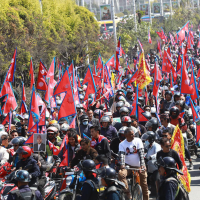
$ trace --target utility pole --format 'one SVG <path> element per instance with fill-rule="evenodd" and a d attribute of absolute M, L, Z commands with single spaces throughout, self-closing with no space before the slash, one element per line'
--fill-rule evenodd
<path fill-rule="evenodd" d="M 197 7 L 199 11 L 199 0 L 197 0 Z"/>
<path fill-rule="evenodd" d="M 84 6 L 84 0 L 81 0 L 81 6 L 85 7 Z"/>
<path fill-rule="evenodd" d="M 92 1 L 91 3 L 92 0 L 89 1 L 90 5 L 89 3 L 90 8 L 90 12 L 92 9 Z"/>
<path fill-rule="evenodd" d="M 161 16 L 163 16 L 163 0 L 160 0 L 160 4 L 161 12 Z"/>
<path fill-rule="evenodd" d="M 115 49 L 117 46 L 117 39 L 116 30 L 115 17 L 115 13 L 114 0 L 111 0 L 111 9 L 113 20 L 113 27 L 114 39 Z"/>
<path fill-rule="evenodd" d="M 173 13 L 172 8 L 172 1 L 170 0 L 170 14 L 172 18 L 172 11 Z"/>
<path fill-rule="evenodd" d="M 149 16 L 150 24 L 152 24 L 151 11 L 151 5 L 150 0 L 148 1 L 149 11 Z"/>
<path fill-rule="evenodd" d="M 136 16 L 136 11 L 135 0 L 133 0 L 133 13 L 135 26 L 135 31 L 137 31 L 137 27 Z"/>

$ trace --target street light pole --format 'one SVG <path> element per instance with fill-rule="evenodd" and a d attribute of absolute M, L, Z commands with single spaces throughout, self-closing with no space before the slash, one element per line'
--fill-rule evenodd
<path fill-rule="evenodd" d="M 137 31 L 137 27 L 136 16 L 136 11 L 135 0 L 133 0 L 133 13 L 135 26 L 135 31 Z"/>
<path fill-rule="evenodd" d="M 114 0 L 111 0 L 111 6 L 113 21 L 113 27 L 114 39 L 115 49 L 117 46 L 117 39 L 116 30 L 115 17 L 115 13 Z"/>
<path fill-rule="evenodd" d="M 160 4 L 161 12 L 161 16 L 163 16 L 163 2 L 164 1 L 160 0 Z"/>
<path fill-rule="evenodd" d="M 152 24 L 151 11 L 151 7 L 150 0 L 148 1 L 149 9 L 149 16 L 150 24 Z"/>

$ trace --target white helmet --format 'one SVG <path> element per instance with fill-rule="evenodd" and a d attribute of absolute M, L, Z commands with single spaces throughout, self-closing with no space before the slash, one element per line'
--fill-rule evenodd
<path fill-rule="evenodd" d="M 70 127 L 68 124 L 64 123 L 63 125 L 62 123 L 60 130 L 63 131 L 67 131 Z"/>

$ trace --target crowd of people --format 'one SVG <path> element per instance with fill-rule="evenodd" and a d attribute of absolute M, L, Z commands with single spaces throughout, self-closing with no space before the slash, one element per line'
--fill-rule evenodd
<path fill-rule="evenodd" d="M 76 198 L 83 200 L 95 200 L 98 194 L 95 189 L 99 182 L 98 176 L 101 176 L 101 184 L 106 187 L 104 194 L 105 199 L 110 200 L 120 200 L 120 192 L 124 192 L 127 199 L 132 199 L 132 194 L 128 186 L 127 178 L 132 172 L 126 166 L 134 167 L 139 169 L 140 184 L 141 186 L 144 200 L 149 200 L 149 190 L 155 189 L 155 195 L 158 200 L 173 200 L 177 199 L 179 184 L 177 173 L 182 174 L 183 164 L 177 152 L 171 148 L 171 140 L 176 126 L 179 126 L 184 139 L 185 153 L 186 158 L 189 162 L 188 170 L 193 170 L 193 163 L 191 155 L 195 155 L 199 157 L 195 140 L 197 134 L 196 129 L 196 124 L 193 118 L 190 101 L 188 101 L 189 95 L 180 93 L 181 74 L 172 87 L 171 82 L 172 77 L 168 76 L 163 72 L 158 93 L 158 102 L 156 103 L 153 93 L 152 84 L 155 78 L 153 73 L 151 74 L 152 82 L 146 88 L 138 98 L 137 105 L 145 111 L 142 114 L 146 121 L 140 121 L 137 113 L 132 113 L 132 106 L 136 96 L 136 86 L 135 82 L 131 83 L 131 87 L 127 85 L 132 76 L 128 68 L 124 68 L 120 83 L 120 87 L 116 84 L 113 96 L 110 96 L 109 101 L 103 101 L 95 98 L 95 94 L 90 94 L 88 97 L 89 104 L 84 101 L 85 89 L 88 88 L 84 85 L 78 88 L 80 101 L 76 106 L 77 115 L 75 119 L 75 128 L 70 128 L 69 118 L 62 118 L 58 120 L 58 112 L 62 103 L 61 98 L 58 94 L 56 100 L 57 107 L 53 108 L 47 105 L 46 116 L 46 132 L 47 138 L 45 146 L 40 144 L 34 148 L 47 148 L 39 153 L 33 152 L 33 144 L 25 144 L 26 140 L 30 137 L 32 133 L 28 131 L 29 113 L 20 114 L 12 110 L 12 119 L 8 122 L 0 126 L 0 161 L 2 167 L 7 161 L 13 165 L 11 171 L 17 171 L 16 178 L 19 190 L 14 191 L 10 193 L 7 200 L 12 200 L 16 199 L 20 196 L 30 198 L 33 194 L 37 200 L 42 200 L 44 196 L 44 192 L 43 187 L 45 183 L 44 177 L 48 166 L 46 157 L 54 155 L 49 142 L 50 142 L 60 151 L 55 158 L 55 164 L 58 168 L 65 158 L 65 152 L 68 151 L 68 161 L 67 168 L 75 168 L 79 167 L 83 172 L 86 178 L 82 188 L 82 195 Z M 194 48 L 187 51 L 186 56 L 194 60 L 194 73 L 197 75 L 200 65 L 198 43 L 198 32 L 194 34 Z M 150 67 L 150 71 L 154 69 L 155 64 L 162 68 L 162 58 L 158 56 L 155 50 L 151 50 L 146 59 L 147 63 Z M 173 65 L 176 69 L 176 61 L 178 56 L 182 51 L 178 44 L 174 45 L 163 43 L 163 49 L 167 50 L 170 48 Z M 117 185 L 117 181 L 124 182 L 124 187 L 123 191 L 119 191 Z M 34 192 L 28 187 L 37 183 L 39 191 Z M 26 165 L 32 165 L 32 169 L 22 170 Z M 197 98 L 195 109 L 199 111 L 199 103 Z M 102 169 L 100 174 L 96 168 L 97 164 Z M 2 113 L 1 118 L 3 123 L 6 116 Z M 67 146 L 66 149 L 62 144 L 64 139 Z M 116 164 L 116 155 L 118 155 L 118 161 Z M 192 73 L 188 68 L 188 74 Z M 36 138 L 40 141 L 41 137 Z M 154 183 L 153 187 L 150 182 Z M 136 70 L 137 61 L 135 67 Z"/>

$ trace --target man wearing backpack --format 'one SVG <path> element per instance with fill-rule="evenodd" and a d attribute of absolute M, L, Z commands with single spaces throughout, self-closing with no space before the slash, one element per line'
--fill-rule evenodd
<path fill-rule="evenodd" d="M 158 193 L 159 193 L 158 200 L 189 200 L 187 192 L 184 189 L 180 183 L 179 185 L 179 181 L 177 177 L 177 173 L 178 173 L 182 175 L 184 174 L 179 170 L 176 168 L 176 164 L 175 160 L 171 157 L 166 157 L 162 158 L 159 158 L 157 162 L 158 170 L 161 177 L 161 182 Z"/>
<path fill-rule="evenodd" d="M 24 170 L 21 170 L 16 173 L 16 178 L 18 189 L 16 190 L 11 191 L 8 196 L 7 200 L 43 200 L 43 198 L 41 194 L 38 190 L 31 190 L 28 184 L 31 181 L 30 176 L 28 171 Z"/>
<path fill-rule="evenodd" d="M 96 174 L 96 166 L 93 160 L 85 159 L 87 160 L 83 160 L 80 164 L 82 166 L 80 166 L 83 171 L 84 174 L 86 178 L 86 180 L 83 184 L 82 191 L 82 196 L 79 198 L 76 199 L 80 200 L 98 200 L 98 196 L 99 196 L 97 189 L 99 189 L 99 182 L 97 178 L 95 178 L 94 174 Z"/>

